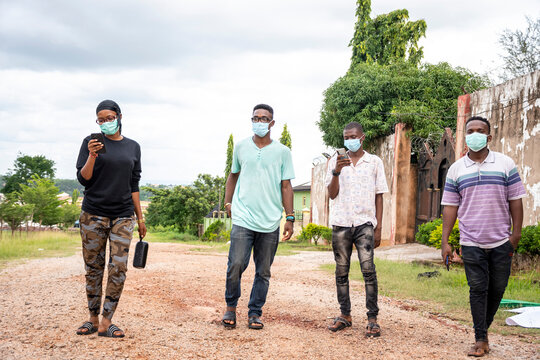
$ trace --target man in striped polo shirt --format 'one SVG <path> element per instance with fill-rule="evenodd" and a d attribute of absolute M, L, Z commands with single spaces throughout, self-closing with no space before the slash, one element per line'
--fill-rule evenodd
<path fill-rule="evenodd" d="M 457 218 L 459 218 L 460 241 L 461 251 L 470 292 L 470 304 L 475 333 L 475 344 L 468 353 L 469 356 L 481 357 L 489 352 L 488 331 L 502 298 L 510 276 L 512 255 L 521 237 L 523 214 L 522 199 L 526 193 L 513 160 L 506 155 L 487 149 L 487 143 L 493 138 L 490 134 L 490 125 L 487 119 L 480 117 L 472 117 L 466 121 L 466 143 L 469 150 L 467 155 L 455 162 L 449 169 L 442 199 L 443 211 L 443 231 L 441 247 L 443 261 L 452 258 L 452 250 L 448 242 L 450 233 Z"/>

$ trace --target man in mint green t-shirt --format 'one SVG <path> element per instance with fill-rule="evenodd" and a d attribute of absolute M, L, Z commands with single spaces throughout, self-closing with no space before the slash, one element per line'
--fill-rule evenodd
<path fill-rule="evenodd" d="M 279 241 L 279 227 L 284 207 L 286 215 L 286 221 L 283 234 L 283 241 L 287 240 L 292 236 L 294 219 L 293 204 L 293 192 L 290 180 L 295 177 L 290 149 L 270 138 L 270 130 L 275 123 L 273 119 L 273 110 L 268 104 L 258 104 L 253 110 L 252 124 L 254 135 L 238 143 L 234 148 L 232 168 L 226 184 L 225 205 L 233 223 L 228 261 L 225 298 L 227 305 L 227 310 L 221 323 L 227 328 L 236 328 L 236 306 L 241 293 L 241 277 L 248 265 L 252 249 L 256 272 L 249 301 L 248 326 L 252 329 L 262 329 L 264 325 L 260 319 L 269 287 L 270 271 Z"/>

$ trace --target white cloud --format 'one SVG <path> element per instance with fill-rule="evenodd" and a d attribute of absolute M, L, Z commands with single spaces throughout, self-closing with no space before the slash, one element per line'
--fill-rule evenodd
<path fill-rule="evenodd" d="M 325 149 L 317 126 L 323 91 L 348 69 L 350 50 L 347 45 L 353 34 L 355 2 L 351 0 L 231 1 L 200 0 L 196 1 L 82 1 L 52 0 L 47 2 L 25 0 L 0 3 L 0 175 L 12 166 L 17 153 L 42 154 L 57 162 L 57 177 L 74 178 L 74 166 L 82 138 L 98 129 L 94 122 L 96 104 L 107 97 L 118 101 L 124 113 L 124 134 L 138 141 L 143 151 L 143 182 L 189 183 L 200 173 L 223 174 L 226 145 L 230 132 L 237 141 L 251 135 L 249 119 L 253 105 L 265 101 L 275 108 L 276 125 L 272 138 L 278 139 L 284 123 L 288 124 L 293 144 L 293 157 L 298 183 L 310 180 L 312 159 Z M 503 1 L 408 1 L 404 3 L 396 1 L 373 1 L 373 15 L 405 7 L 413 20 L 424 18 L 428 25 L 427 38 L 422 40 L 427 62 L 445 61 L 483 72 L 497 62 L 497 36 L 505 27 L 516 28 L 535 7 L 535 1 L 516 0 L 510 9 Z"/>

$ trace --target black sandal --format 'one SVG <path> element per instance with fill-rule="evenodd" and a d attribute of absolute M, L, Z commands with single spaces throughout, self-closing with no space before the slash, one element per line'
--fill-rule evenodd
<path fill-rule="evenodd" d="M 366 333 L 366 337 L 379 337 L 380 335 L 381 330 L 379 325 L 378 324 L 373 322 L 369 322 L 366 328 L 367 329 Z"/>
<path fill-rule="evenodd" d="M 328 326 L 328 329 L 333 332 L 336 332 L 352 326 L 352 323 L 344 318 L 342 317 L 335 317 L 332 325 L 340 324 L 337 326 Z"/>
<path fill-rule="evenodd" d="M 106 332 L 98 332 L 98 336 L 108 337 L 113 338 L 123 338 L 125 335 L 123 331 L 115 325 L 113 324 L 111 324 L 108 328 Z M 123 333 L 122 334 L 118 335 L 114 333 L 119 331 Z"/>
<path fill-rule="evenodd" d="M 88 321 L 89 322 L 85 322 L 82 326 L 77 329 L 76 334 L 79 335 L 89 335 L 94 333 L 99 330 L 94 326 L 92 322 Z M 85 331 L 81 331 L 85 329 L 87 330 Z"/>
<path fill-rule="evenodd" d="M 251 330 L 252 329 L 258 330 L 263 329 L 264 325 L 258 316 L 253 316 L 248 319 L 248 326 Z"/>
<path fill-rule="evenodd" d="M 221 322 L 224 327 L 230 329 L 234 329 L 236 326 L 236 312 L 234 311 L 226 311 L 223 317 Z M 226 322 L 228 321 L 232 321 L 232 323 Z"/>

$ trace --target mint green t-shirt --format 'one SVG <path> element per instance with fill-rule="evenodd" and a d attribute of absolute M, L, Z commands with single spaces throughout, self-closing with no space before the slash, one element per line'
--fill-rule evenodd
<path fill-rule="evenodd" d="M 282 203 L 281 180 L 289 180 L 294 178 L 294 172 L 290 148 L 274 140 L 271 144 L 259 149 L 250 137 L 239 142 L 234 149 L 231 173 L 240 173 L 235 190 L 232 203 L 232 223 L 254 231 L 266 233 L 273 232 L 279 227 L 283 209 Z"/>

